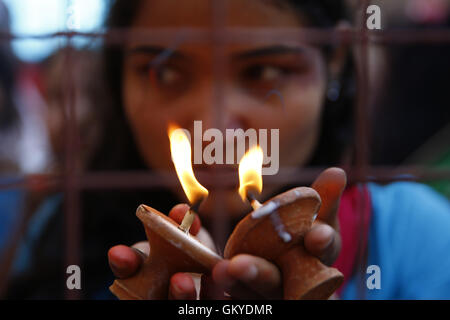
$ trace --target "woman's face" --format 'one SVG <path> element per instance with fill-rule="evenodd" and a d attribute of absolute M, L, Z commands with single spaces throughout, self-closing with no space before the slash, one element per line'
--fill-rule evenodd
<path fill-rule="evenodd" d="M 217 107 L 214 46 L 210 43 L 189 43 L 180 39 L 174 51 L 156 67 L 150 67 L 153 60 L 166 48 L 174 45 L 165 40 L 149 42 L 131 39 L 126 48 L 127 53 L 123 67 L 123 88 L 124 106 L 141 154 L 152 169 L 166 171 L 174 170 L 171 160 L 167 130 L 170 123 L 174 123 L 193 132 L 194 121 L 201 120 L 203 129 L 216 128 L 269 129 L 279 129 L 279 156 L 280 166 L 301 166 L 311 157 L 319 136 L 321 111 L 327 83 L 327 70 L 324 58 L 318 49 L 287 40 L 272 39 L 255 43 L 248 41 L 223 45 L 221 53 L 227 62 L 222 79 L 222 101 L 219 117 Z M 132 28 L 199 28 L 212 31 L 211 0 L 186 1 L 168 0 L 143 1 L 133 22 Z M 274 1 L 250 0 L 229 0 L 225 23 L 227 28 L 267 28 L 302 27 L 302 22 L 292 9 L 275 5 Z M 232 214 L 241 214 L 245 208 L 234 187 L 225 192 L 225 209 Z M 214 191 L 210 190 L 209 199 L 214 199 Z M 272 90 L 277 90 L 278 94 L 270 95 Z M 265 192 L 271 192 L 270 187 L 265 187 Z"/>

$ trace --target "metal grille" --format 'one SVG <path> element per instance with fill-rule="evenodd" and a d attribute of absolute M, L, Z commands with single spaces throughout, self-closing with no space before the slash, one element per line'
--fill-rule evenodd
<path fill-rule="evenodd" d="M 419 44 L 431 45 L 450 43 L 450 29 L 405 29 L 370 31 L 365 26 L 369 1 L 360 1 L 356 13 L 358 23 L 349 30 L 305 28 L 300 29 L 283 29 L 271 30 L 239 29 L 225 30 L 225 1 L 213 1 L 213 31 L 189 30 L 172 30 L 132 31 L 134 36 L 147 40 L 168 39 L 177 39 L 182 32 L 183 42 L 212 42 L 214 46 L 214 70 L 215 74 L 214 101 L 215 118 L 219 128 L 223 128 L 221 113 L 224 96 L 222 81 L 227 63 L 222 49 L 226 44 L 255 42 L 271 39 L 292 39 L 296 41 L 319 45 L 345 43 L 355 47 L 355 58 L 357 62 L 357 99 L 354 107 L 355 121 L 355 164 L 345 168 L 350 183 L 371 181 L 384 182 L 403 180 L 423 181 L 450 180 L 450 168 L 437 168 L 419 165 L 398 166 L 374 165 L 370 163 L 369 132 L 378 124 L 371 122 L 369 106 L 372 93 L 369 84 L 369 53 L 371 44 L 383 46 Z M 160 173 L 156 174 L 149 171 L 139 172 L 86 172 L 80 169 L 77 156 L 80 148 L 74 97 L 75 86 L 71 66 L 77 58 L 73 52 L 68 51 L 65 55 L 64 83 L 65 137 L 65 159 L 64 168 L 61 174 L 38 173 L 14 176 L 6 181 L 2 180 L 0 190 L 23 189 L 27 190 L 46 189 L 62 190 L 64 194 L 65 236 L 65 265 L 80 264 L 80 244 L 82 231 L 80 221 L 80 192 L 87 190 L 147 188 L 157 187 L 178 186 L 179 183 L 173 172 L 163 173 L 163 180 Z M 103 39 L 104 45 L 124 44 L 130 35 L 130 30 L 112 29 L 105 32 L 61 32 L 40 36 L 20 35 L 9 32 L 0 32 L 0 42 L 28 39 L 46 40 L 52 38 L 59 38 L 69 46 L 75 38 Z M 4 293 L 15 252 L 32 213 L 24 210 L 3 254 L 0 269 L 0 292 Z M 323 168 L 309 167 L 301 169 L 281 167 L 277 175 L 264 177 L 264 184 L 278 183 L 303 185 L 311 183 Z M 218 204 L 216 221 L 213 232 L 220 238 L 221 229 L 227 223 L 224 213 Z M 218 188 L 224 187 L 232 182 L 228 176 L 219 172 L 211 184 Z M 67 298 L 74 299 L 82 297 L 77 290 L 67 290 Z"/>

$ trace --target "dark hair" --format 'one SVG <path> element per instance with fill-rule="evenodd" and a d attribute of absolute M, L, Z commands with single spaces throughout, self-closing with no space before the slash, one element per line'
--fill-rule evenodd
<path fill-rule="evenodd" d="M 10 45 L 7 41 L 6 43 L 0 43 L 0 97 L 2 98 L 0 101 L 0 131 L 8 129 L 17 123 L 18 115 L 13 98 L 14 86 L 15 82 L 16 60 Z M 0 28 L 9 31 L 9 22 L 10 24 L 9 14 L 4 4 L 0 0 Z"/>

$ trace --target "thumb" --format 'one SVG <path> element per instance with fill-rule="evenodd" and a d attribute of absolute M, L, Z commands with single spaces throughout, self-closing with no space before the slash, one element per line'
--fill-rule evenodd
<path fill-rule="evenodd" d="M 319 210 L 317 218 L 336 228 L 337 226 L 337 213 L 339 206 L 341 196 L 345 188 L 347 181 L 346 173 L 341 168 L 328 168 L 319 175 L 312 185 L 312 188 L 318 192 L 322 200 L 322 204 Z"/>

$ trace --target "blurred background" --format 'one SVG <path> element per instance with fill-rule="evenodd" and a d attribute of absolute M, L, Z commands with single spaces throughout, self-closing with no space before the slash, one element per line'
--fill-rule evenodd
<path fill-rule="evenodd" d="M 52 198 L 45 206 L 59 206 L 63 200 L 69 226 L 54 241 L 70 239 L 65 249 L 76 248 L 79 240 L 77 215 L 83 204 L 79 204 L 79 195 L 83 188 L 101 188 L 99 182 L 107 183 L 107 175 L 85 175 L 85 180 L 77 178 L 73 173 L 80 174 L 99 144 L 105 123 L 105 110 L 111 102 L 100 76 L 101 71 L 100 54 L 104 21 L 110 2 L 106 0 L 0 0 L 0 290 L 6 290 L 7 279 L 26 264 L 27 254 L 22 247 L 23 241 L 34 242 L 32 228 L 46 220 L 44 216 L 37 220 L 31 213 L 41 208 L 42 199 Z M 374 41 L 369 41 L 367 49 L 367 88 L 364 107 L 358 120 L 364 121 L 363 139 L 356 139 L 364 151 L 360 166 L 364 168 L 363 175 L 355 175 L 354 179 L 386 182 L 405 179 L 425 182 L 450 199 L 450 73 L 450 43 L 448 35 L 441 41 L 401 41 L 377 40 L 375 30 Z M 393 1 L 370 1 L 380 6 L 382 14 L 382 29 L 394 37 L 397 30 L 433 31 L 436 36 L 450 28 L 450 0 L 397 0 Z M 135 186 L 140 188 L 159 181 L 148 181 L 146 176 L 137 175 L 133 181 L 111 180 L 117 182 L 116 190 L 132 190 Z M 361 1 L 348 1 L 353 8 L 356 22 L 361 12 Z M 26 229 L 30 235 L 27 240 L 22 237 Z M 100 173 L 109 168 L 99 168 Z"/>

